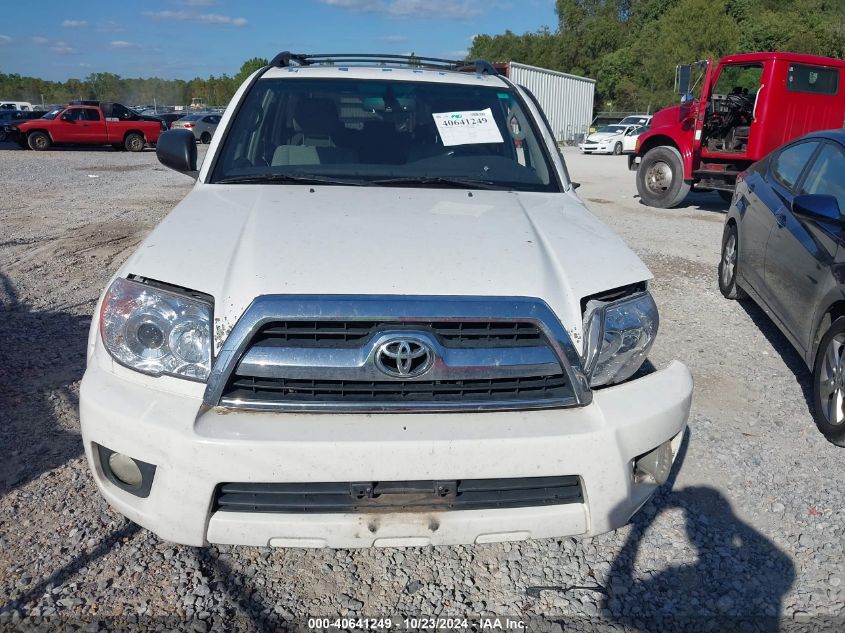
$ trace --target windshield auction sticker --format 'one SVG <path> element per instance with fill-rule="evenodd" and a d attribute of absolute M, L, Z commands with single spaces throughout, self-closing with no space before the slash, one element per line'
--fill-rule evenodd
<path fill-rule="evenodd" d="M 439 113 L 432 113 L 433 117 L 444 146 L 451 146 L 467 144 L 496 143 L 504 143 L 503 138 L 492 114 L 492 110 L 489 108 L 482 111 L 466 111 Z"/>

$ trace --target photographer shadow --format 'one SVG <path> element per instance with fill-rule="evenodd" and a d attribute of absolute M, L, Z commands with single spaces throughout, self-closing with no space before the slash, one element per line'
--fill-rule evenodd
<path fill-rule="evenodd" d="M 675 479 L 686 454 L 689 441 L 689 430 L 685 436 L 667 484 L 631 521 L 631 529 L 624 545 L 612 564 L 607 585 L 604 613 L 625 626 L 645 626 L 647 630 L 676 631 L 779 631 L 783 597 L 792 586 L 796 576 L 793 562 L 785 552 L 734 514 L 730 502 L 719 490 L 706 486 L 690 486 L 673 491 Z M 684 514 L 686 536 L 698 560 L 665 567 L 665 563 L 653 560 L 638 564 L 641 545 L 655 519 L 663 512 L 679 508 Z M 672 548 L 689 560 L 688 550 Z"/>
<path fill-rule="evenodd" d="M 0 340 L 4 346 L 3 361 L 0 365 L 0 443 L 3 447 L 3 457 L 0 461 L 0 495 L 25 484 L 83 454 L 82 442 L 78 430 L 78 396 L 74 386 L 84 373 L 87 333 L 90 317 L 72 314 L 61 310 L 36 310 L 20 299 L 9 277 L 0 272 Z"/>

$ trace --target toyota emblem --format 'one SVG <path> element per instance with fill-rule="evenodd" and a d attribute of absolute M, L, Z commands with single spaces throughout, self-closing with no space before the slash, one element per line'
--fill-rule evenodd
<path fill-rule="evenodd" d="M 433 351 L 429 345 L 417 339 L 407 338 L 395 338 L 382 343 L 378 348 L 375 355 L 375 362 L 380 371 L 392 377 L 399 378 L 412 378 L 423 374 L 431 367 L 434 357 Z"/>

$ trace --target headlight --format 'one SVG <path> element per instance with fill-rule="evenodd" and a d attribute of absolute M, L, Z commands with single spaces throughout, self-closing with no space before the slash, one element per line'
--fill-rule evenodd
<path fill-rule="evenodd" d="M 585 345 L 584 368 L 592 387 L 614 384 L 624 381 L 636 372 L 645 360 L 658 331 L 659 319 L 656 305 L 649 292 L 641 292 L 614 302 L 591 301 L 587 304 L 585 318 Z"/>
<path fill-rule="evenodd" d="M 165 374 L 202 381 L 208 378 L 211 362 L 211 333 L 212 307 L 206 302 L 139 283 L 118 278 L 113 283 L 106 294 L 100 310 L 100 331 L 105 347 L 116 361 L 137 371 L 156 376 Z"/>

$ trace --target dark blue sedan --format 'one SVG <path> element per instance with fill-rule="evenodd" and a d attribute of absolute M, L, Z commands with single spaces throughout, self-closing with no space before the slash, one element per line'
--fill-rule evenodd
<path fill-rule="evenodd" d="M 734 198 L 726 219 L 719 270 L 719 287 L 724 296 L 733 300 L 749 296 L 765 311 L 798 351 L 813 373 L 814 417 L 819 430 L 834 444 L 845 447 L 845 215 L 845 129 L 812 133 L 779 148 L 752 166 L 738 178 Z"/>

